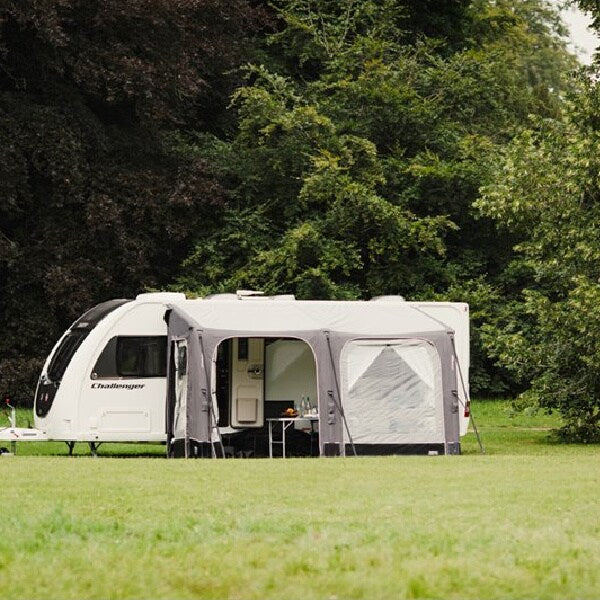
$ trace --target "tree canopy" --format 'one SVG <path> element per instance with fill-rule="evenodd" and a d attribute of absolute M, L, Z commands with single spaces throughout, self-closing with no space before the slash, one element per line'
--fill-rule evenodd
<path fill-rule="evenodd" d="M 0 272 L 2 337 L 0 343 L 0 370 L 4 391 L 15 397 L 31 398 L 32 386 L 43 359 L 63 329 L 89 306 L 111 297 L 127 297 L 146 287 L 166 285 L 189 249 L 192 237 L 210 213 L 225 200 L 223 187 L 202 157 L 186 157 L 170 149 L 167 132 L 191 124 L 218 132 L 229 127 L 225 113 L 226 99 L 238 81 L 229 72 L 247 53 L 251 36 L 266 24 L 265 15 L 242 1 L 222 2 L 214 0 L 171 2 L 160 0 L 134 1 L 21 0 L 4 2 L 0 11 Z"/>
<path fill-rule="evenodd" d="M 600 383 L 598 334 L 594 312 L 600 297 L 600 257 L 598 163 L 599 132 L 598 126 L 599 93 L 596 82 L 584 80 L 578 92 L 572 95 L 560 118 L 534 121 L 507 148 L 496 172 L 494 183 L 486 187 L 478 204 L 480 211 L 496 220 L 500 228 L 518 232 L 521 239 L 509 267 L 521 283 L 522 291 L 509 297 L 496 318 L 485 326 L 487 342 L 492 352 L 520 378 L 530 384 L 523 398 L 545 408 L 559 409 L 566 419 L 561 434 L 570 440 L 596 441 L 600 440 Z"/>
<path fill-rule="evenodd" d="M 189 142 L 190 152 L 212 156 L 226 177 L 231 199 L 220 219 L 197 240 L 196 248 L 186 260 L 178 287 L 200 293 L 250 286 L 270 292 L 292 292 L 303 298 L 365 298 L 393 292 L 412 298 L 462 298 L 472 302 L 477 325 L 484 318 L 491 292 L 488 283 L 501 275 L 512 254 L 513 235 L 498 239 L 491 219 L 481 219 L 473 207 L 480 186 L 488 182 L 497 154 L 528 121 L 530 113 L 547 119 L 560 114 L 561 95 L 570 84 L 563 75 L 575 65 L 560 40 L 561 26 L 556 13 L 540 2 L 457 2 L 431 5 L 429 17 L 453 23 L 451 37 L 442 28 L 434 38 L 413 24 L 420 21 L 417 5 L 400 1 L 374 2 L 319 2 L 302 0 L 279 3 L 280 27 L 263 41 L 262 64 L 246 67 L 247 83 L 238 89 L 232 101 L 238 116 L 238 130 L 230 141 L 196 137 Z M 474 390 L 503 391 L 513 384 L 486 358 L 475 327 L 473 348 L 475 355 Z"/>

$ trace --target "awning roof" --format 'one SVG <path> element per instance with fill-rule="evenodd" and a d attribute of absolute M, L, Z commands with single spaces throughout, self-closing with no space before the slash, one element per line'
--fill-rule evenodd
<path fill-rule="evenodd" d="M 230 331 L 256 332 L 263 335 L 273 334 L 279 336 L 284 332 L 324 330 L 364 335 L 403 335 L 408 334 L 447 331 L 448 327 L 408 304 L 397 303 L 358 301 L 293 301 L 273 300 L 265 298 L 234 301 L 204 300 L 185 300 L 173 303 L 184 312 L 202 328 Z"/>

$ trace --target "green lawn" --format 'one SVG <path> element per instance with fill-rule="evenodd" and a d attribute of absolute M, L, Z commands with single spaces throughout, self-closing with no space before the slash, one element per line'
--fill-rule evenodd
<path fill-rule="evenodd" d="M 488 454 L 480 456 L 472 433 L 465 438 L 461 457 L 403 457 L 320 459 L 197 461 L 105 457 L 110 453 L 149 451 L 146 446 L 102 446 L 103 458 L 25 455 L 37 452 L 66 453 L 60 444 L 22 444 L 18 456 L 0 458 L 3 508 L 0 523 L 0 598 L 340 598 L 600 598 L 600 447 L 563 446 L 548 440 L 548 429 L 559 422 L 553 417 L 512 415 L 507 401 L 482 401 L 474 405 Z M 162 456 L 163 449 L 157 445 L 151 449 Z"/>

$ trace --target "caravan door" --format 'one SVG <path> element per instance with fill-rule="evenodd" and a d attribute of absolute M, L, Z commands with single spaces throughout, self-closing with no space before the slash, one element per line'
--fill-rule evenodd
<path fill-rule="evenodd" d="M 260 427 L 264 426 L 264 338 L 233 338 L 231 346 L 232 350 L 231 365 L 231 414 L 230 425 L 235 428 Z"/>

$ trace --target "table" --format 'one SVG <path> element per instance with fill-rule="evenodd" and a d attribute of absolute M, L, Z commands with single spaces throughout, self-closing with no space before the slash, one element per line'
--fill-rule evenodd
<path fill-rule="evenodd" d="M 269 418 L 267 419 L 269 436 L 269 457 L 273 459 L 273 444 L 282 444 L 282 458 L 286 458 L 286 430 L 297 421 L 309 420 L 311 429 L 311 453 L 312 451 L 312 437 L 314 433 L 314 424 L 319 422 L 319 415 L 309 415 L 305 416 L 291 417 Z M 282 424 L 282 436 L 281 440 L 275 440 L 273 437 L 273 424 L 278 422 Z"/>

